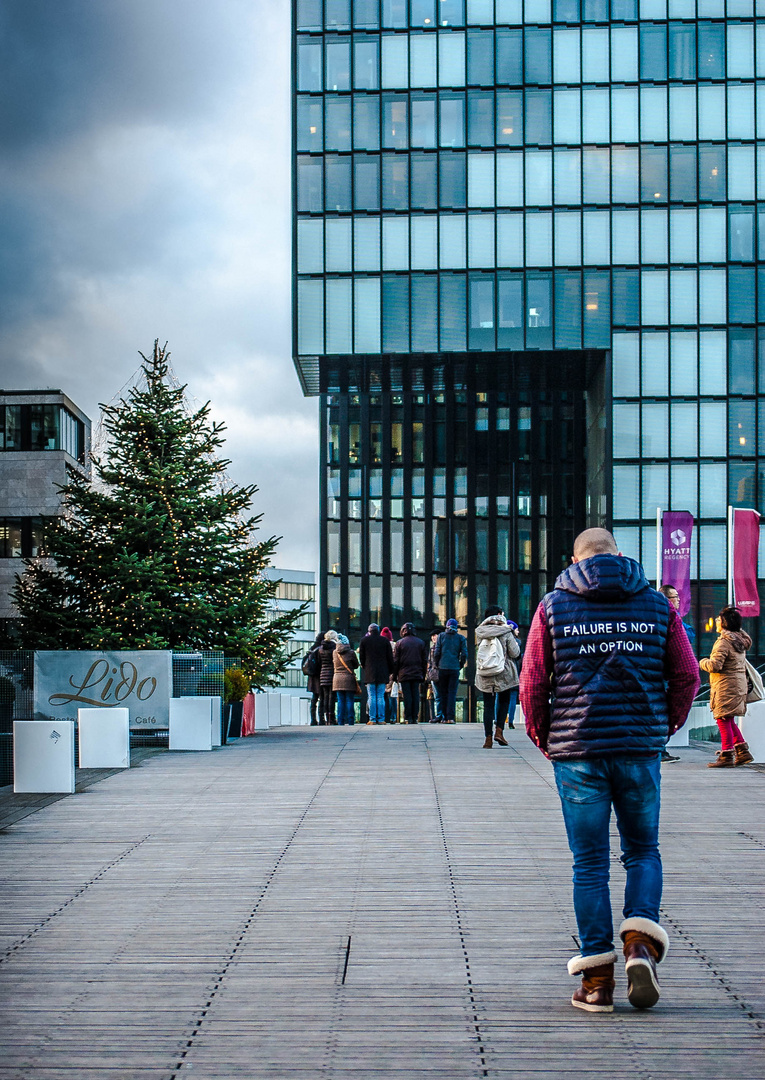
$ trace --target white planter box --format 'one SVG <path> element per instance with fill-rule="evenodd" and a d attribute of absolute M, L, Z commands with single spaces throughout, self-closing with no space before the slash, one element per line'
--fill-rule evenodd
<path fill-rule="evenodd" d="M 289 704 L 285 709 L 283 695 L 276 693 L 269 693 L 267 696 L 269 700 L 269 727 L 275 727 L 282 726 L 285 722 L 289 722 L 287 718 L 288 714 Z"/>
<path fill-rule="evenodd" d="M 268 730 L 270 723 L 269 695 L 265 694 L 254 694 L 255 723 L 255 730 Z"/>
<path fill-rule="evenodd" d="M 73 793 L 75 789 L 74 720 L 59 720 L 55 721 L 13 721 L 14 749 L 14 793 Z"/>
<path fill-rule="evenodd" d="M 78 709 L 79 753 L 79 768 L 130 768 L 130 743 L 129 710 L 125 708 L 93 708 L 91 709 Z"/>
<path fill-rule="evenodd" d="M 689 734 L 690 729 L 688 720 L 677 732 L 669 738 L 667 744 L 668 747 L 687 747 L 690 745 Z"/>
<path fill-rule="evenodd" d="M 169 750 L 193 750 L 208 751 L 212 749 L 211 699 L 207 697 L 183 697 L 170 699 Z"/>
<path fill-rule="evenodd" d="M 300 724 L 303 725 L 310 726 L 310 705 L 311 703 L 309 698 L 302 697 L 299 698 Z"/>
<path fill-rule="evenodd" d="M 213 748 L 222 746 L 222 698 L 219 696 L 212 696 L 206 699 L 209 703 L 211 720 L 211 735 Z"/>

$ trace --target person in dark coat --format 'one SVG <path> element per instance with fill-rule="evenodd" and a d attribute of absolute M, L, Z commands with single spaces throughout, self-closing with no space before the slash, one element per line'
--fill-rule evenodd
<path fill-rule="evenodd" d="M 336 725 L 335 712 L 335 697 L 333 691 L 334 668 L 333 655 L 338 643 L 337 633 L 332 629 L 324 633 L 324 639 L 318 650 L 321 666 L 319 676 L 321 694 L 325 723 L 331 725 Z"/>
<path fill-rule="evenodd" d="M 568 972 L 583 979 L 571 998 L 573 1006 L 592 1012 L 613 1012 L 615 953 L 609 881 L 611 812 L 615 811 L 626 875 L 621 936 L 630 1004 L 639 1009 L 650 1008 L 660 999 L 656 967 L 665 955 L 670 940 L 658 921 L 662 890 L 662 868 L 658 842 L 661 775 L 660 752 L 669 736 L 685 723 L 700 682 L 696 660 L 677 611 L 649 585 L 641 565 L 621 555 L 610 531 L 595 527 L 580 534 L 574 542 L 573 565 L 558 576 L 554 590 L 543 598 L 531 622 L 520 680 L 520 696 L 529 737 L 551 759 L 574 863 L 574 902 L 581 952 L 569 961 Z"/>
<path fill-rule="evenodd" d="M 438 719 L 450 723 L 456 723 L 456 703 L 460 671 L 467 661 L 467 645 L 466 638 L 458 632 L 457 619 L 451 618 L 446 623 L 445 631 L 440 634 L 437 640 L 433 655 L 439 674 L 439 696 L 441 712 Z"/>
<path fill-rule="evenodd" d="M 325 725 L 324 706 L 322 701 L 320 675 L 321 663 L 318 650 L 324 639 L 324 632 L 320 632 L 316 637 L 313 647 L 309 651 L 309 656 L 315 657 L 317 667 L 315 673 L 308 676 L 307 689 L 311 693 L 310 714 L 310 726 Z"/>
<path fill-rule="evenodd" d="M 416 636 L 414 624 L 407 622 L 401 627 L 401 635 L 396 647 L 394 663 L 396 679 L 401 684 L 404 707 L 404 718 L 407 723 L 416 724 L 418 719 L 420 683 L 424 681 L 426 676 L 428 652 L 424 642 Z"/>
<path fill-rule="evenodd" d="M 360 642 L 358 655 L 367 691 L 370 723 L 385 723 L 385 687 L 394 669 L 391 642 L 381 635 L 379 625 L 374 623 L 369 625 L 367 633 Z"/>

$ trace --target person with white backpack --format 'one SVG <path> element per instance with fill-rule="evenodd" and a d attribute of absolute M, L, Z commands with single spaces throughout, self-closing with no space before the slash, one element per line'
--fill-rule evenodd
<path fill-rule="evenodd" d="M 475 636 L 477 641 L 475 686 L 483 695 L 483 717 L 485 733 L 484 749 L 492 748 L 494 740 L 500 746 L 508 746 L 504 736 L 504 727 L 508 714 L 511 697 L 517 700 L 519 678 L 515 661 L 520 655 L 520 648 L 516 635 L 517 627 L 506 620 L 504 612 L 499 606 L 490 606 L 485 610 L 483 622 L 476 627 Z"/>

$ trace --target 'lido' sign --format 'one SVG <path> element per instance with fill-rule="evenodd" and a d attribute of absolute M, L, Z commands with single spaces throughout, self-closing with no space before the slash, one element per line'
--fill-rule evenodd
<path fill-rule="evenodd" d="M 172 686 L 171 653 L 166 651 L 117 651 L 113 652 L 73 651 L 38 651 L 34 657 L 34 710 L 36 719 L 76 719 L 78 708 L 126 707 L 129 711 L 130 727 L 134 729 L 167 729 L 169 722 L 169 702 Z"/>

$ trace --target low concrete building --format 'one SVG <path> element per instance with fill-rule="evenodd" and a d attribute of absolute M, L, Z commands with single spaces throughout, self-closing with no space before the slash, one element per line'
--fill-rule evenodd
<path fill-rule="evenodd" d="M 287 646 L 291 656 L 290 666 L 284 672 L 278 691 L 295 693 L 305 692 L 307 680 L 301 669 L 302 658 L 314 642 L 316 631 L 316 577 L 314 572 L 268 567 L 265 574 L 270 580 L 280 580 L 276 595 L 270 606 L 273 613 L 281 613 L 299 608 L 304 604 L 308 603 L 308 609 L 300 618 L 297 629 Z"/>
<path fill-rule="evenodd" d="M 12 637 L 17 614 L 10 598 L 16 575 L 24 569 L 22 559 L 38 555 L 42 548 L 46 522 L 61 515 L 62 502 L 59 488 L 67 482 L 68 470 L 77 470 L 89 476 L 91 420 L 61 390 L 0 390 L 0 635 L 7 639 Z"/>

